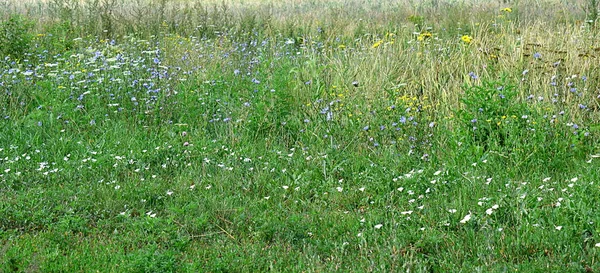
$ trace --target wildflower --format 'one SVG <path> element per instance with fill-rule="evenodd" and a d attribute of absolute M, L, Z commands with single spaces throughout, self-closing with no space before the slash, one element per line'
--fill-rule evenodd
<path fill-rule="evenodd" d="M 461 38 L 461 39 L 464 43 L 469 44 L 472 42 L 473 38 L 471 36 L 467 35 L 463 35 Z"/>
<path fill-rule="evenodd" d="M 432 37 L 432 33 L 428 32 L 430 31 L 426 31 L 422 33 L 417 37 L 418 42 L 419 41 L 423 41 L 431 37 Z"/>
<path fill-rule="evenodd" d="M 512 12 L 512 9 L 509 7 L 505 7 L 507 8 L 502 9 L 503 12 L 510 13 Z"/>
<path fill-rule="evenodd" d="M 533 57 L 536 59 L 540 59 L 542 57 L 541 53 L 537 52 L 533 54 Z"/>
<path fill-rule="evenodd" d="M 473 72 L 469 72 L 468 74 L 473 80 L 477 80 L 478 78 L 478 76 Z"/>
<path fill-rule="evenodd" d="M 378 224 L 374 226 L 375 229 L 379 229 L 384 225 L 380 224 Z"/>
<path fill-rule="evenodd" d="M 379 40 L 381 41 L 378 41 L 372 45 L 372 48 L 376 48 L 380 46 L 383 42 L 383 40 Z"/>
<path fill-rule="evenodd" d="M 471 214 L 469 211 L 469 214 L 465 215 L 463 219 L 459 222 L 463 224 L 464 224 L 468 222 L 468 220 L 469 222 L 471 218 Z"/>
<path fill-rule="evenodd" d="M 578 179 L 578 177 L 575 177 L 570 180 L 572 182 L 576 182 Z"/>

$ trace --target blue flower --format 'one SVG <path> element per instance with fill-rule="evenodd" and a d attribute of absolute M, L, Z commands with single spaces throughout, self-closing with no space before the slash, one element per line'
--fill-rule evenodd
<path fill-rule="evenodd" d="M 468 74 L 473 80 L 477 80 L 478 78 L 478 76 L 473 72 L 469 72 Z"/>
<path fill-rule="evenodd" d="M 540 59 L 542 57 L 541 53 L 537 52 L 535 53 L 534 53 L 533 57 L 536 59 Z"/>

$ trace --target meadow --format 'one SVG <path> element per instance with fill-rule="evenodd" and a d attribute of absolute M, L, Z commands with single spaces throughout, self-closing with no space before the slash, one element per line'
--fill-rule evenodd
<path fill-rule="evenodd" d="M 131 0 L 10 0 L 0 4 L 0 272 L 556 272 L 600 272 L 600 30 L 597 1 L 539 0 L 535 1 L 289 0 Z"/>

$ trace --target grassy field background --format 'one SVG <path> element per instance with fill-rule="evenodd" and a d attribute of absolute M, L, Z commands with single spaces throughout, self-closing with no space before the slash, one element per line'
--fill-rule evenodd
<path fill-rule="evenodd" d="M 599 120 L 600 45 L 597 1 L 298 1 L 184 1 L 55 0 L 0 2 L 0 272 L 266 272 L 598 272 L 600 255 Z"/>

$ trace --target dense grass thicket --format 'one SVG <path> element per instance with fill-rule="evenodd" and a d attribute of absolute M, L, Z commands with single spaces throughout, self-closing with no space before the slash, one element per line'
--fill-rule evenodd
<path fill-rule="evenodd" d="M 600 272 L 600 242 L 600 30 L 597 1 L 391 1 L 336 0 L 326 1 L 75 0 L 11 1 L 0 3 L 0 272 Z"/>

